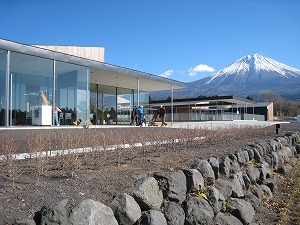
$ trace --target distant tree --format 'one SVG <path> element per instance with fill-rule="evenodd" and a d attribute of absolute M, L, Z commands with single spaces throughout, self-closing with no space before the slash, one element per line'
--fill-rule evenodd
<path fill-rule="evenodd" d="M 247 99 L 253 101 L 253 98 L 251 96 L 247 96 Z"/>
<path fill-rule="evenodd" d="M 300 111 L 300 103 L 286 99 L 274 92 L 269 90 L 264 90 L 259 93 L 258 100 L 264 102 L 273 102 L 274 106 L 274 115 L 277 116 L 296 116 Z"/>
<path fill-rule="evenodd" d="M 280 98 L 280 96 L 276 93 L 274 91 L 268 90 L 264 90 L 260 91 L 258 96 L 258 100 L 264 102 L 273 102 L 278 98 Z"/>

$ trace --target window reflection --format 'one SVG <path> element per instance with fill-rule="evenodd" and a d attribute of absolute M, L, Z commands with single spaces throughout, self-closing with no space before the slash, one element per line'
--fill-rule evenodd
<path fill-rule="evenodd" d="M 5 126 L 6 124 L 5 116 L 6 112 L 6 67 L 7 51 L 3 50 L 0 49 L 0 126 Z"/>
<path fill-rule="evenodd" d="M 11 107 L 10 126 L 19 125 L 24 125 L 31 124 L 31 113 L 34 107 L 40 104 L 40 99 L 39 92 L 42 90 L 50 104 L 52 104 L 53 78 L 53 61 L 48 59 L 12 52 L 11 51 L 10 66 L 10 77 L 11 81 L 10 86 L 12 93 L 11 100 L 12 98 Z"/>

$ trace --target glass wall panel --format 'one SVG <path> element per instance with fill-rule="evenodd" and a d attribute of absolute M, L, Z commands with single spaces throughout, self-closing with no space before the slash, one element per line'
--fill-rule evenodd
<path fill-rule="evenodd" d="M 147 115 L 151 112 L 149 112 L 149 108 L 147 107 L 149 104 L 149 92 L 140 92 L 139 95 L 139 105 L 145 106 L 144 107 L 144 114 L 146 117 L 147 119 Z M 137 99 L 137 93 L 134 94 L 135 105 L 138 105 L 137 101 L 138 97 Z"/>
<path fill-rule="evenodd" d="M 32 110 L 38 106 L 43 105 L 42 101 L 47 102 L 51 105 L 52 104 L 53 80 L 53 61 L 48 59 L 32 56 L 14 52 L 11 52 L 10 63 L 10 82 L 11 94 L 12 92 L 10 107 L 11 107 L 10 118 L 10 126 L 19 125 L 32 125 Z M 49 106 L 49 111 L 51 111 L 47 113 L 48 118 L 50 115 L 50 121 L 51 123 L 52 111 Z M 39 96 L 43 90 L 44 96 Z"/>
<path fill-rule="evenodd" d="M 101 93 L 99 93 L 99 85 L 97 84 L 90 84 L 90 119 L 92 119 L 92 123 L 95 124 L 103 124 L 103 118 L 104 120 L 103 113 L 103 94 Z"/>
<path fill-rule="evenodd" d="M 118 124 L 122 124 L 123 123 L 127 124 L 130 123 L 131 117 L 131 112 L 133 108 L 133 91 L 129 89 L 117 88 L 117 94 L 118 92 L 117 101 L 117 120 Z"/>
<path fill-rule="evenodd" d="M 0 111 L 0 126 L 5 126 L 6 124 L 6 117 L 5 119 L 6 111 L 6 98 L 7 94 L 6 85 L 6 67 L 7 55 L 7 51 L 3 50 L 0 49 Z"/>
<path fill-rule="evenodd" d="M 104 117 L 105 124 L 115 124 L 117 121 L 117 110 L 116 106 L 117 104 L 116 87 L 111 87 L 105 86 L 105 92 L 103 95 L 103 105 L 104 113 L 103 117 Z M 100 88 L 100 92 L 102 91 Z"/>
<path fill-rule="evenodd" d="M 80 119 L 84 122 L 89 119 L 89 103 L 90 105 L 89 97 L 89 70 L 87 67 L 56 61 L 55 65 L 56 67 L 56 97 L 55 102 L 58 107 L 63 111 L 64 117 L 60 116 L 62 123 L 70 125 L 76 120 Z"/>

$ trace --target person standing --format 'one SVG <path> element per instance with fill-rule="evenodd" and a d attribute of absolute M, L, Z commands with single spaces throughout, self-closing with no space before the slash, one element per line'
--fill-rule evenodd
<path fill-rule="evenodd" d="M 159 118 L 161 118 L 162 124 L 161 122 L 161 126 L 166 126 L 167 124 L 165 121 L 165 107 L 164 109 L 163 105 L 161 105 L 159 111 Z"/>
<path fill-rule="evenodd" d="M 136 111 L 138 116 L 138 125 L 141 127 L 143 124 L 143 118 L 144 114 L 143 110 L 143 106 L 139 106 Z"/>
<path fill-rule="evenodd" d="M 131 113 L 131 120 L 130 125 L 138 124 L 137 123 L 137 119 L 136 118 L 137 112 L 136 114 L 137 106 L 134 106 L 134 107 Z"/>
<path fill-rule="evenodd" d="M 59 113 L 62 113 L 61 109 L 56 106 L 55 105 L 54 111 L 54 115 L 55 125 L 58 126 L 60 125 L 59 120 Z"/>

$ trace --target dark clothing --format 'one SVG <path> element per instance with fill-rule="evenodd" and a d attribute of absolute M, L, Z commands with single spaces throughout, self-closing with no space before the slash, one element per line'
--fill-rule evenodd
<path fill-rule="evenodd" d="M 159 113 L 159 118 L 161 118 L 162 122 L 161 126 L 166 126 L 167 124 L 165 121 L 165 108 L 161 107 L 159 110 L 158 115 Z"/>
<path fill-rule="evenodd" d="M 136 125 L 137 123 L 137 116 L 136 107 L 134 107 L 131 113 L 131 123 L 129 124 L 133 125 L 135 121 Z"/>
<path fill-rule="evenodd" d="M 164 118 L 165 116 L 165 109 L 164 108 L 160 108 L 159 111 L 159 118 Z"/>

